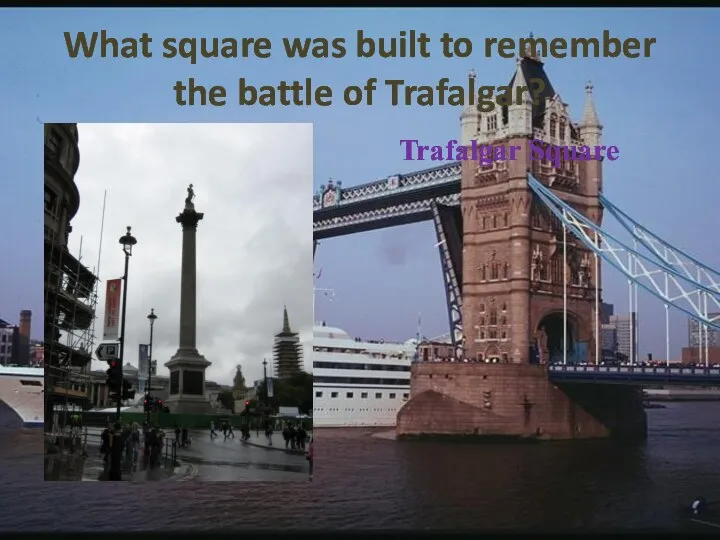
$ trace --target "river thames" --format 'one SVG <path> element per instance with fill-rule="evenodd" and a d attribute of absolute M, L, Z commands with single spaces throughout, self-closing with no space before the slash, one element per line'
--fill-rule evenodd
<path fill-rule="evenodd" d="M 720 500 L 720 402 L 696 403 L 668 403 L 665 409 L 648 410 L 649 437 L 645 445 L 628 446 L 608 440 L 517 445 L 393 441 L 370 436 L 367 430 L 319 430 L 316 434 L 316 467 L 314 483 L 238 483 L 162 482 L 154 485 L 125 483 L 117 485 L 100 482 L 43 482 L 42 435 L 27 431 L 2 434 L 0 441 L 0 528 L 7 531 L 88 531 L 117 530 L 121 523 L 124 531 L 148 530 L 269 529 L 509 529 L 589 531 L 603 529 L 678 528 L 677 508 L 702 494 L 709 500 Z"/>

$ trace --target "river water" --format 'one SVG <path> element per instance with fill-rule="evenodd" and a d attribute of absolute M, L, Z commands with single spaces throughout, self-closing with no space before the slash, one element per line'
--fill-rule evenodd
<path fill-rule="evenodd" d="M 649 438 L 644 445 L 629 446 L 605 440 L 581 442 L 514 445 L 426 442 L 401 442 L 372 437 L 367 430 L 319 430 L 316 434 L 316 467 L 314 483 L 234 483 L 168 482 L 149 484 L 86 482 L 43 482 L 43 442 L 40 433 L 23 431 L 3 434 L 0 439 L 0 530 L 83 531 L 116 530 L 121 523 L 125 531 L 181 529 L 185 530 L 286 528 L 307 529 L 503 529 L 591 531 L 601 529 L 676 528 L 678 507 L 703 494 L 708 500 L 720 500 L 720 402 L 708 403 L 669 403 L 666 409 L 648 410 Z"/>

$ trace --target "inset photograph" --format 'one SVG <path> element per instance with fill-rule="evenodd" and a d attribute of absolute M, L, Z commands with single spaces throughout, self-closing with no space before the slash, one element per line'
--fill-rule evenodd
<path fill-rule="evenodd" d="M 33 377 L 42 390 L 28 395 L 23 411 L 43 410 L 40 402 L 44 394 L 45 481 L 307 481 L 312 479 L 312 382 L 310 352 L 312 344 L 313 304 L 312 207 L 307 203 L 313 184 L 313 124 L 44 124 L 45 319 L 43 353 L 45 378 Z"/>

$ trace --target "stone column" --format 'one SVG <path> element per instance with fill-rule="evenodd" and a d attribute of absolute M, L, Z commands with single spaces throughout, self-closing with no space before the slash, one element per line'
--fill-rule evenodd
<path fill-rule="evenodd" d="M 170 370 L 171 380 L 175 374 L 178 378 L 178 393 L 170 395 L 166 401 L 172 413 L 206 414 L 210 409 L 210 405 L 202 395 L 186 394 L 184 380 L 186 372 L 200 372 L 204 374 L 205 369 L 211 364 L 197 351 L 196 330 L 196 293 L 196 237 L 197 225 L 203 218 L 204 214 L 196 211 L 192 200 L 194 196 L 191 185 L 188 189 L 188 194 L 183 211 L 176 217 L 176 221 L 182 225 L 183 237 L 181 273 L 179 346 L 175 355 L 165 364 Z"/>
<path fill-rule="evenodd" d="M 183 235 L 181 281 L 180 330 L 179 349 L 183 350 L 196 351 L 196 237 L 197 225 L 204 215 L 195 211 L 194 206 L 191 202 L 186 204 L 184 211 L 176 217 L 176 221 L 182 225 Z"/>

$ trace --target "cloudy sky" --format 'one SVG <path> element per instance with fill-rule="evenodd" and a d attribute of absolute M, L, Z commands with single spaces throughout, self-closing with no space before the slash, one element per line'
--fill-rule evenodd
<path fill-rule="evenodd" d="M 124 257 L 119 240 L 129 225 L 138 241 L 130 261 L 125 362 L 138 363 L 138 344 L 149 342 L 148 314 L 153 307 L 156 314 L 153 357 L 158 361 L 158 373 L 168 375 L 164 365 L 178 349 L 182 230 L 174 218 L 183 210 L 188 184 L 194 184 L 196 210 L 205 214 L 197 230 L 197 348 L 212 364 L 207 371 L 207 379 L 230 385 L 237 364 L 241 365 L 248 383 L 262 376 L 262 358 L 272 359 L 273 335 L 282 328 L 283 305 L 287 305 L 291 324 L 309 344 L 313 322 L 312 239 L 313 124 L 79 124 L 81 164 L 75 179 L 81 195 L 80 209 L 72 224 L 70 250 L 77 255 L 82 241 L 82 262 L 96 269 L 101 238 L 103 198 L 107 194 L 99 273 L 100 279 L 96 327 L 96 344 L 101 342 L 106 280 L 122 277 Z M 105 364 L 93 360 L 93 369 L 104 369 Z M 305 369 L 312 369 L 307 348 Z"/>

